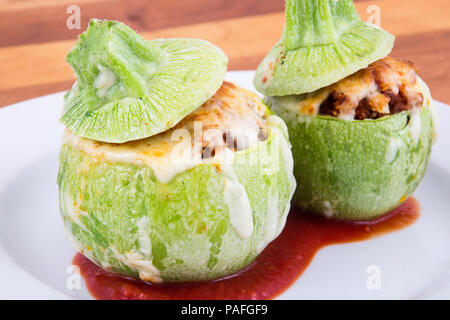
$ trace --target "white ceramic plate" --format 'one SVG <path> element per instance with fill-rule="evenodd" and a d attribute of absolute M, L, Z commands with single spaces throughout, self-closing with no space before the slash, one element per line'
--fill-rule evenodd
<path fill-rule="evenodd" d="M 5 299 L 91 298 L 82 281 L 79 288 L 77 276 L 70 266 L 75 252 L 66 241 L 58 209 L 56 178 L 58 165 L 58 154 L 63 127 L 58 121 L 62 106 L 63 92 L 22 102 L 0 110 L 0 298 Z M 415 194 L 422 207 L 422 214 L 417 223 L 403 230 L 367 241 L 327 247 L 318 253 L 309 267 L 300 279 L 279 298 L 284 299 L 371 299 L 450 298 L 450 162 L 450 125 L 440 127 L 440 136 L 434 148 L 428 172 Z M 228 79 L 254 91 L 252 83 L 253 71 L 229 72 Z M 450 123 L 450 107 L 436 101 L 436 106 L 442 124 Z"/>

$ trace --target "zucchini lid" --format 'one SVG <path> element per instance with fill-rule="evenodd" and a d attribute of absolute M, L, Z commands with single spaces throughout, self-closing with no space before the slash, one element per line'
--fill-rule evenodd
<path fill-rule="evenodd" d="M 196 39 L 161 39 L 148 41 L 120 22 L 96 20 L 90 22 L 86 32 L 81 35 L 77 43 L 65 58 L 73 68 L 77 77 L 77 81 L 65 97 L 63 114 L 60 121 L 70 129 L 74 135 L 101 141 L 118 143 L 145 138 L 162 132 L 176 125 L 179 121 L 206 101 L 219 89 L 225 76 L 228 60 L 222 50 L 205 41 Z"/>
<path fill-rule="evenodd" d="M 286 25 L 283 31 L 282 39 L 272 49 L 257 68 L 254 83 L 257 90 L 267 96 L 279 96 L 308 93 L 329 85 L 367 66 L 371 63 L 388 55 L 392 49 L 394 41 L 394 36 L 377 27 L 362 21 L 355 8 L 352 0 L 286 0 Z"/>

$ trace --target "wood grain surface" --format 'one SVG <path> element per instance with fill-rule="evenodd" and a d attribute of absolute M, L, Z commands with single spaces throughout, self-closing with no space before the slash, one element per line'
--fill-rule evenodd
<path fill-rule="evenodd" d="M 63 58 L 74 44 L 78 36 L 86 27 L 90 18 L 115 19 L 125 22 L 149 39 L 163 37 L 196 37 L 208 40 L 222 48 L 230 59 L 229 70 L 254 69 L 274 44 L 279 40 L 284 23 L 284 0 L 70 0 L 0 0 L 0 107 L 20 101 L 70 88 L 74 80 L 74 74 Z M 420 75 L 431 86 L 433 98 L 450 104 L 450 0 L 363 0 L 354 1 L 363 19 L 368 19 L 374 5 L 381 9 L 381 26 L 397 36 L 392 56 L 413 61 L 418 66 Z M 66 22 L 69 16 L 67 7 L 76 4 L 81 10 L 81 29 L 67 29 Z"/>

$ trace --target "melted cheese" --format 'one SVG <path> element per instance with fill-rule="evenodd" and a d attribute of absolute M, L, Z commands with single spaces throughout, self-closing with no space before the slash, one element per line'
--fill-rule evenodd
<path fill-rule="evenodd" d="M 221 88 L 217 91 L 215 95 L 206 102 L 200 107 L 186 117 L 176 128 L 184 127 L 182 128 L 192 129 L 195 122 L 202 122 L 204 130 L 211 128 L 223 130 L 229 128 L 243 128 L 252 129 L 256 131 L 263 125 L 264 121 L 263 119 L 266 112 L 264 104 L 262 104 L 260 98 L 255 94 L 249 91 L 239 87 L 229 82 L 224 82 Z"/>
<path fill-rule="evenodd" d="M 353 121 L 355 117 L 355 113 L 354 111 L 346 114 L 339 114 L 338 118 L 345 121 Z"/>
<path fill-rule="evenodd" d="M 323 204 L 323 215 L 324 213 L 325 217 L 330 218 L 334 215 L 334 210 L 330 202 L 328 201 L 324 201 Z"/>
<path fill-rule="evenodd" d="M 76 137 L 67 129 L 64 135 L 63 143 L 68 144 L 90 155 L 94 160 L 102 160 L 110 162 L 121 162 L 147 166 L 151 168 L 157 180 L 163 183 L 168 183 L 178 174 L 190 169 L 201 163 L 210 162 L 211 159 L 202 159 L 202 147 L 213 145 L 215 151 L 214 162 L 226 150 L 235 143 L 238 150 L 245 149 L 259 142 L 259 136 L 261 129 L 265 127 L 265 107 L 256 95 L 233 84 L 225 82 L 216 94 L 203 105 L 184 119 L 175 127 L 165 132 L 145 139 L 119 144 L 112 144 Z M 225 133 L 232 138 L 232 143 L 223 140 Z"/>
<path fill-rule="evenodd" d="M 293 172 L 294 162 L 291 150 L 291 145 L 289 141 L 288 129 L 284 121 L 279 117 L 275 115 L 270 115 L 267 120 L 267 126 L 271 128 L 272 133 L 279 137 L 279 142 L 281 149 L 281 155 L 283 159 L 285 169 L 287 177 L 290 179 L 291 186 L 295 189 L 296 183 L 295 179 L 292 173 Z"/>
<path fill-rule="evenodd" d="M 109 248 L 114 255 L 117 260 L 125 265 L 138 272 L 141 280 L 154 283 L 159 283 L 163 281 L 161 277 L 158 269 L 152 264 L 152 260 L 147 257 L 144 257 L 141 253 L 134 251 L 127 252 L 122 255 L 114 246 Z"/>
<path fill-rule="evenodd" d="M 421 117 L 421 108 L 415 108 L 411 110 L 410 109 L 409 116 L 410 114 L 409 128 L 409 132 L 412 140 L 416 146 L 420 138 L 422 128 Z"/>
<path fill-rule="evenodd" d="M 270 97 L 266 98 L 268 104 L 274 112 L 281 115 L 287 122 L 297 121 L 301 122 L 299 117 L 307 117 L 317 115 L 319 112 L 319 107 L 327 97 L 330 91 L 326 88 L 318 91 L 317 90 L 317 94 L 296 95 L 292 95 L 275 97 Z"/>
<path fill-rule="evenodd" d="M 399 151 L 404 145 L 403 141 L 400 140 L 395 138 L 391 138 L 388 145 L 387 150 L 385 154 L 385 159 L 387 163 L 392 163 L 397 157 L 397 155 Z"/>
<path fill-rule="evenodd" d="M 257 249 L 259 253 L 273 240 L 276 238 L 279 229 L 278 224 L 280 216 L 280 211 L 278 207 L 278 201 L 279 197 L 278 192 L 274 192 L 271 197 L 268 198 L 267 211 L 262 239 L 262 240 Z"/>
<path fill-rule="evenodd" d="M 98 65 L 99 73 L 97 77 L 94 82 L 94 87 L 97 88 L 97 95 L 100 97 L 104 97 L 109 89 L 114 85 L 117 79 L 116 76 L 113 71 L 101 65 Z"/>
<path fill-rule="evenodd" d="M 192 152 L 190 139 L 184 139 L 180 142 L 176 143 L 171 139 L 170 135 L 163 134 L 153 138 L 149 141 L 143 141 L 118 145 L 103 143 L 74 136 L 67 129 L 63 138 L 63 144 L 69 144 L 78 150 L 82 151 L 92 156 L 94 161 L 103 160 L 109 162 L 116 162 L 129 163 L 139 165 L 145 165 L 151 168 L 157 180 L 163 183 L 168 183 L 174 176 L 191 168 L 200 162 L 201 155 L 196 153 Z M 180 137 L 175 134 L 174 139 Z"/>
<path fill-rule="evenodd" d="M 221 172 L 225 175 L 224 201 L 228 209 L 230 223 L 237 234 L 242 239 L 246 239 L 250 237 L 253 232 L 254 227 L 253 222 L 253 213 L 247 193 L 243 185 L 239 181 L 234 171 L 232 164 L 221 165 Z"/>
<path fill-rule="evenodd" d="M 416 102 L 420 101 L 420 96 L 416 94 L 418 90 L 414 86 L 417 81 L 414 67 L 409 63 L 387 57 L 373 63 L 367 67 L 329 86 L 307 94 L 266 98 L 269 104 L 275 112 L 281 115 L 288 121 L 304 122 L 306 118 L 320 113 L 336 117 L 342 120 L 351 121 L 355 119 L 358 106 L 383 115 L 390 114 L 390 99 L 388 94 L 398 95 L 400 92 L 408 96 L 409 109 L 419 107 Z M 323 104 L 324 109 L 320 110 Z M 331 101 L 326 100 L 331 97 Z"/>
<path fill-rule="evenodd" d="M 276 115 L 271 115 L 267 120 L 267 125 L 271 130 L 272 137 L 278 137 L 286 175 L 290 184 L 290 194 L 288 199 L 291 199 L 296 189 L 296 181 L 293 172 L 294 162 L 291 150 L 291 145 L 289 141 L 288 129 L 284 121 Z M 264 231 L 262 243 L 257 248 L 262 251 L 265 247 L 279 235 L 284 228 L 288 214 L 290 210 L 290 201 L 287 201 L 286 205 L 280 216 L 280 210 L 278 206 L 279 195 L 277 190 L 272 190 L 271 195 L 273 196 L 268 201 L 268 208 L 267 219 Z"/>
<path fill-rule="evenodd" d="M 109 248 L 117 260 L 122 263 L 139 272 L 139 276 L 143 281 L 158 282 L 162 282 L 159 270 L 152 265 L 151 241 L 148 232 L 149 217 L 143 217 L 138 220 L 136 224 L 138 228 L 138 238 L 137 240 L 140 248 L 140 252 L 132 251 L 122 254 L 114 247 Z M 85 214 L 73 200 L 66 193 L 64 204 L 67 207 L 65 211 L 71 219 L 71 222 L 76 224 L 87 231 L 84 225 L 79 218 L 79 214 Z M 64 228 L 66 237 L 73 248 L 82 253 L 96 263 L 94 259 L 90 256 L 89 250 L 82 246 L 73 236 L 73 235 Z M 101 267 L 107 270 L 110 270 L 110 264 L 102 262 Z"/>
<path fill-rule="evenodd" d="M 140 252 L 145 256 L 150 257 L 152 254 L 152 246 L 149 231 L 149 221 L 150 223 L 149 217 L 145 216 L 143 216 L 138 220 L 136 224 L 138 228 L 138 243 Z"/>

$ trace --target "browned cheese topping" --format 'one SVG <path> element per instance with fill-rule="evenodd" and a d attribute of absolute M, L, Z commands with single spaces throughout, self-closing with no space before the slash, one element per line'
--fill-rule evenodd
<path fill-rule="evenodd" d="M 121 144 L 108 144 L 96 141 L 90 142 L 95 149 L 103 146 L 136 152 L 151 156 L 162 156 L 169 153 L 182 137 L 188 136 L 192 144 L 196 146 L 195 151 L 201 153 L 201 158 L 209 158 L 214 157 L 216 153 L 229 149 L 236 151 L 243 150 L 256 143 L 267 139 L 266 116 L 266 107 L 256 94 L 228 82 L 224 82 L 220 89 L 211 98 L 181 121 L 173 128 L 154 136 L 148 138 Z M 176 130 L 181 130 L 179 135 Z"/>
<path fill-rule="evenodd" d="M 244 150 L 259 140 L 266 140 L 263 127 L 265 123 L 265 106 L 257 95 L 226 81 L 216 93 L 216 94 L 182 121 L 176 128 L 184 128 L 189 130 L 193 130 L 196 123 L 201 123 L 202 129 L 202 138 L 203 157 L 213 157 L 216 148 L 228 148 L 235 151 Z"/>
<path fill-rule="evenodd" d="M 332 116 L 347 120 L 353 120 L 376 119 L 391 114 L 422 107 L 424 96 L 418 88 L 416 70 L 411 62 L 398 60 L 387 57 L 371 64 L 367 67 L 325 88 L 320 89 L 313 93 L 307 95 L 301 103 L 300 112 L 308 114 L 319 114 Z"/>

